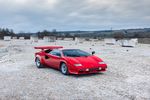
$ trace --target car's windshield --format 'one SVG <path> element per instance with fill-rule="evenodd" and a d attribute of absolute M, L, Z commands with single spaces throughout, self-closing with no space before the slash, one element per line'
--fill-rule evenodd
<path fill-rule="evenodd" d="M 78 49 L 65 49 L 67 50 L 62 50 L 64 56 L 71 57 L 80 57 L 88 56 L 92 55 L 88 53 Z"/>

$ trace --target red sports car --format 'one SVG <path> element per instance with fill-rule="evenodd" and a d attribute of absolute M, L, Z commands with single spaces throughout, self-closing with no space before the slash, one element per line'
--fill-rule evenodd
<path fill-rule="evenodd" d="M 103 62 L 103 60 L 93 54 L 96 52 L 92 52 L 92 54 L 90 54 L 86 52 L 79 49 L 63 49 L 63 47 L 61 46 L 43 46 L 41 47 L 35 47 L 35 49 L 41 49 L 41 51 L 36 53 L 35 54 L 35 58 L 36 66 L 39 68 L 45 67 L 46 66 L 55 68 L 60 70 L 62 73 L 63 74 L 67 75 L 68 74 L 81 74 L 96 73 L 104 71 L 106 71 L 107 66 L 106 63 Z"/>

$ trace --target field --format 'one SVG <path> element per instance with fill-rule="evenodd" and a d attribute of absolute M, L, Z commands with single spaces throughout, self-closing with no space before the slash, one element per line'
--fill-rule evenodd
<path fill-rule="evenodd" d="M 76 43 L 72 41 L 61 41 L 61 40 L 51 43 L 47 43 L 41 40 L 37 43 L 32 43 L 28 40 L 20 40 L 4 41 L 0 40 L 0 100 L 52 100 L 65 100 L 69 99 L 70 100 L 74 99 L 95 100 L 150 100 L 150 45 L 143 44 L 139 44 L 134 48 L 125 47 L 121 47 L 117 45 L 106 45 L 103 41 L 95 42 L 88 42 L 88 41 L 81 43 Z M 44 68 L 40 69 L 36 68 L 34 61 L 34 53 L 37 51 L 32 47 L 37 46 L 41 46 L 44 45 L 60 45 L 66 48 L 78 48 L 89 52 L 96 51 L 96 55 L 100 57 L 108 64 L 108 68 L 106 72 L 101 73 L 97 74 L 83 75 L 71 75 L 67 76 L 63 75 L 58 71 L 54 69 L 48 68 Z"/>

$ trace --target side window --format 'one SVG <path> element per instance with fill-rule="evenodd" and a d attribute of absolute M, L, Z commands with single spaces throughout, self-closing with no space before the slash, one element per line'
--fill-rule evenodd
<path fill-rule="evenodd" d="M 45 53 L 48 53 L 52 51 L 53 50 L 47 49 L 49 50 L 45 50 Z"/>
<path fill-rule="evenodd" d="M 55 49 L 51 51 L 50 54 L 52 55 L 59 56 L 60 58 L 61 54 L 60 51 L 57 49 Z"/>

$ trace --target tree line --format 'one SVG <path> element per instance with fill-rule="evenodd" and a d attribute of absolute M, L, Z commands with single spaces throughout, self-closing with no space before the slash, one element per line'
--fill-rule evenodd
<path fill-rule="evenodd" d="M 94 32 L 90 31 L 56 31 L 56 29 L 54 29 L 51 31 L 45 30 L 33 33 L 27 32 L 20 32 L 16 34 L 13 30 L 13 29 L 4 28 L 0 28 L 0 39 L 3 39 L 4 36 L 12 36 L 21 37 L 25 37 L 25 39 L 29 39 L 31 35 L 38 36 L 39 38 L 43 38 L 44 36 L 48 36 L 65 37 L 81 37 L 98 38 L 115 38 L 119 39 L 124 38 L 150 38 L 150 28 L 146 29 L 137 29 L 121 30 L 114 30 L 98 31 L 92 31 Z"/>
<path fill-rule="evenodd" d="M 13 29 L 4 28 L 0 28 L 0 39 L 1 39 L 5 36 L 15 36 L 15 34 L 13 30 Z"/>

